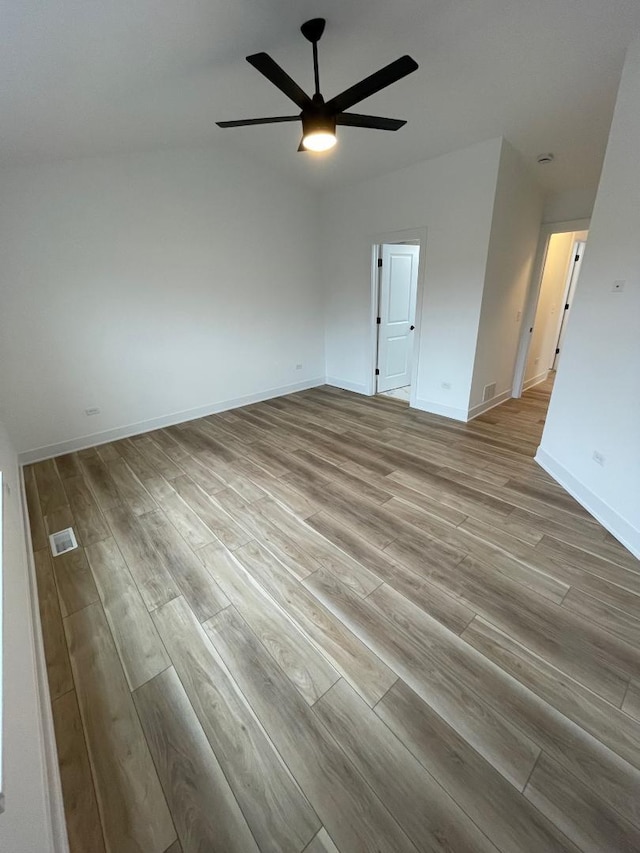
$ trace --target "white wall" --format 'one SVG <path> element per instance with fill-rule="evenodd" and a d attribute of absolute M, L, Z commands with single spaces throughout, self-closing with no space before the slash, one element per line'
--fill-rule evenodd
<path fill-rule="evenodd" d="M 575 232 L 552 234 L 549 242 L 528 355 L 524 378 L 526 388 L 544 379 L 553 363 L 563 305 L 562 301 L 567 281 L 575 238 Z"/>
<path fill-rule="evenodd" d="M 502 141 L 495 139 L 381 177 L 327 193 L 322 200 L 323 243 L 322 271 L 327 297 L 326 320 L 326 370 L 329 382 L 366 393 L 371 371 L 371 246 L 379 237 L 406 230 L 427 228 L 427 243 L 422 252 L 426 262 L 426 277 L 418 286 L 423 288 L 422 310 L 417 325 L 420 332 L 419 372 L 416 385 L 418 407 L 460 418 L 466 418 L 495 192 Z M 443 381 L 451 384 L 451 390 L 442 389 Z"/>
<path fill-rule="evenodd" d="M 0 287 L 3 293 L 0 320 L 0 389 L 6 405 L 7 426 L 21 452 L 45 446 L 42 456 L 66 450 L 65 442 L 92 444 L 101 437 L 81 437 L 121 428 L 137 431 L 153 427 L 153 420 L 175 414 L 174 421 L 211 410 L 215 404 L 322 380 L 324 373 L 322 300 L 319 289 L 316 198 L 312 191 L 289 183 L 266 167 L 230 153 L 211 150 L 169 151 L 115 158 L 93 159 L 0 171 Z M 100 415 L 86 417 L 85 408 L 100 407 Z"/>
<path fill-rule="evenodd" d="M 3 777 L 2 787 L 5 797 L 5 812 L 0 814 L 0 850 L 4 853 L 47 853 L 52 850 L 51 831 L 45 785 L 46 769 L 39 701 L 29 578 L 16 453 L 2 424 L 0 424 L 0 467 L 5 483 L 4 495 L 2 567 L 4 632 L 3 639 Z"/>
<path fill-rule="evenodd" d="M 549 196 L 545 199 L 543 214 L 543 223 L 549 223 L 591 218 L 596 195 L 597 187 L 569 190 Z"/>
<path fill-rule="evenodd" d="M 504 141 L 502 147 L 491 230 L 471 391 L 469 401 L 470 417 L 511 396 L 515 363 L 519 343 L 525 301 L 538 241 L 542 206 L 542 193 L 519 155 L 508 142 Z M 484 386 L 494 383 L 496 387 L 493 396 L 483 403 Z"/>
<path fill-rule="evenodd" d="M 640 146 L 640 39 L 629 50 L 623 73 L 585 255 L 545 429 L 538 455 L 539 461 L 632 550 L 640 557 L 640 238 L 640 170 L 637 163 Z M 624 292 L 612 293 L 612 282 L 626 280 Z M 606 458 L 602 467 L 592 458 L 595 449 Z"/>

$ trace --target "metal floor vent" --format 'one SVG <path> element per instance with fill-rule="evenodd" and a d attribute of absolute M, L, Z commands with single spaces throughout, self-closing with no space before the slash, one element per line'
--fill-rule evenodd
<path fill-rule="evenodd" d="M 51 550 L 54 557 L 61 555 L 78 547 L 78 544 L 74 533 L 73 528 L 67 528 L 50 535 L 49 538 Z"/>
<path fill-rule="evenodd" d="M 483 398 L 483 402 L 489 401 L 495 396 L 496 388 L 496 382 L 488 384 L 484 387 Z"/>

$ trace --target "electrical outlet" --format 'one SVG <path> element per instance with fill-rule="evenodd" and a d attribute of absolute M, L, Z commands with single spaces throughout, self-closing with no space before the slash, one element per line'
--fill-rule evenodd
<path fill-rule="evenodd" d="M 522 315 L 522 311 L 520 309 L 517 313 L 516 317 L 516 321 L 519 322 L 521 319 Z"/>
<path fill-rule="evenodd" d="M 540 358 L 541 357 L 537 357 L 534 361 L 534 364 L 537 365 L 539 364 Z"/>
<path fill-rule="evenodd" d="M 601 466 L 604 466 L 605 462 L 605 458 L 602 454 L 595 450 L 593 451 L 593 455 L 592 457 L 595 462 Z"/>
<path fill-rule="evenodd" d="M 84 410 L 86 416 L 92 416 L 96 415 L 100 413 L 100 409 L 96 407 L 91 407 L 93 408 L 88 408 Z"/>
<path fill-rule="evenodd" d="M 612 292 L 618 293 L 623 292 L 625 287 L 626 281 L 624 280 L 614 280 L 612 287 Z"/>
<path fill-rule="evenodd" d="M 441 388 L 444 390 L 450 390 L 451 388 L 451 383 L 447 382 L 442 382 L 441 384 Z"/>
<path fill-rule="evenodd" d="M 301 363 L 297 363 L 295 367 L 296 370 L 301 370 L 303 366 Z"/>

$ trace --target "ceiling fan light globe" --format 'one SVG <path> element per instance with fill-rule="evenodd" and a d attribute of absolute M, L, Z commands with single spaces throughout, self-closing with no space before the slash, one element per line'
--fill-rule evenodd
<path fill-rule="evenodd" d="M 309 151 L 320 152 L 326 151 L 334 147 L 337 141 L 335 133 L 328 131 L 312 131 L 303 137 L 302 143 L 304 148 Z"/>

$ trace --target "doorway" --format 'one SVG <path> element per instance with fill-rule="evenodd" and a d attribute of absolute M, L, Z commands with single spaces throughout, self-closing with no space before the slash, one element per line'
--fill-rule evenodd
<path fill-rule="evenodd" d="M 520 397 L 524 391 L 547 382 L 552 382 L 562 355 L 563 345 L 587 241 L 589 223 L 588 219 L 568 222 L 543 225 L 527 304 L 514 380 L 513 397 Z"/>
<path fill-rule="evenodd" d="M 400 242 L 378 244 L 376 253 L 377 281 L 375 393 L 410 402 L 414 351 L 414 335 L 416 324 L 416 311 L 420 256 L 420 240 L 408 240 Z"/>

